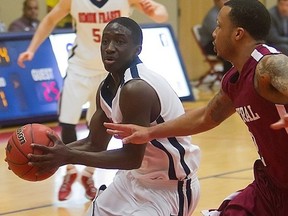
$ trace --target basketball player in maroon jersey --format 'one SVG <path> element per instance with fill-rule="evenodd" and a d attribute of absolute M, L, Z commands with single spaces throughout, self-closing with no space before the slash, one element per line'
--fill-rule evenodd
<path fill-rule="evenodd" d="M 237 112 L 247 126 L 258 149 L 259 157 L 254 164 L 254 172 L 255 180 L 245 188 L 228 197 L 216 211 L 204 211 L 203 215 L 240 216 L 286 216 L 288 211 L 288 118 L 286 112 L 288 108 L 288 57 L 275 49 L 266 45 L 264 41 L 269 31 L 270 25 L 270 17 L 268 11 L 261 2 L 252 0 L 229 0 L 220 11 L 217 20 L 217 26 L 213 33 L 215 50 L 219 56 L 231 62 L 234 66 L 227 72 L 223 78 L 220 91 L 212 99 L 207 106 L 189 111 L 176 119 L 153 127 L 142 127 L 134 125 L 121 125 L 105 123 L 108 132 L 122 138 L 124 143 L 133 143 L 140 144 L 152 139 L 163 137 L 180 136 L 204 132 L 217 126 L 233 114 Z"/>

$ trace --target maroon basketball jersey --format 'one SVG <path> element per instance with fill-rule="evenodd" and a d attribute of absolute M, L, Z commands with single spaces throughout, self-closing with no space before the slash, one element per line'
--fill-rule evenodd
<path fill-rule="evenodd" d="M 236 110 L 250 131 L 252 138 L 258 149 L 258 152 L 263 163 L 267 167 L 267 171 L 271 177 L 280 186 L 288 188 L 288 129 L 274 130 L 270 128 L 271 124 L 279 120 L 282 115 L 286 112 L 288 105 L 275 104 L 266 100 L 257 93 L 255 89 L 253 80 L 255 75 L 255 70 L 258 63 L 264 55 L 278 54 L 279 52 L 273 48 L 263 44 L 258 46 L 257 46 L 245 64 L 240 75 L 236 69 L 237 68 L 233 68 L 223 77 L 222 88 L 224 91 L 230 98 L 233 102 Z"/>

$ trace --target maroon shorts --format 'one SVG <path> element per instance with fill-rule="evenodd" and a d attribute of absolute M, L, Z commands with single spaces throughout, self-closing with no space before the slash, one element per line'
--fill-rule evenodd
<path fill-rule="evenodd" d="M 220 216 L 288 216 L 288 190 L 277 187 L 271 180 L 267 174 L 261 160 L 256 160 L 254 164 L 254 172 L 255 180 L 238 194 L 238 195 L 228 202 L 222 204 L 219 209 L 220 213 Z"/>

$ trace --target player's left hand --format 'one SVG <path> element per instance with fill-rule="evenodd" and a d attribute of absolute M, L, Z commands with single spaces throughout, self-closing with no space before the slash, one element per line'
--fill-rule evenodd
<path fill-rule="evenodd" d="M 288 128 L 288 114 L 285 114 L 284 116 L 280 118 L 280 120 L 275 123 L 271 124 L 271 128 L 277 130 L 284 128 Z"/>

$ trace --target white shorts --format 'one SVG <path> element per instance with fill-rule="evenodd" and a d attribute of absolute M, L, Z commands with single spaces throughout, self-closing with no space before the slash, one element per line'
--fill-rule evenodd
<path fill-rule="evenodd" d="M 87 110 L 86 117 L 87 122 L 89 123 L 96 109 L 96 95 L 98 88 L 100 84 L 107 76 L 107 72 L 99 73 L 99 75 L 91 77 L 82 76 L 69 71 L 65 77 L 60 101 L 59 102 L 59 108 L 58 112 L 59 116 L 59 122 L 76 125 L 79 121 L 83 109 L 83 105 L 89 101 L 89 106 Z M 85 69 L 82 69 L 83 73 L 85 73 Z"/>
<path fill-rule="evenodd" d="M 178 186 L 179 181 L 167 181 L 162 181 L 156 180 L 151 182 L 158 182 L 152 186 L 153 183 L 146 184 L 134 178 L 130 171 L 119 171 L 116 175 L 113 182 L 109 185 L 107 189 L 103 192 L 93 201 L 88 210 L 86 216 L 162 216 L 173 216 L 175 215 L 190 216 L 196 207 L 199 200 L 200 187 L 198 179 L 196 175 L 189 181 L 186 180 L 182 182 L 181 189 Z M 190 191 L 190 205 L 188 208 L 189 193 L 185 192 Z M 190 184 L 190 190 L 185 189 L 189 182 Z"/>

